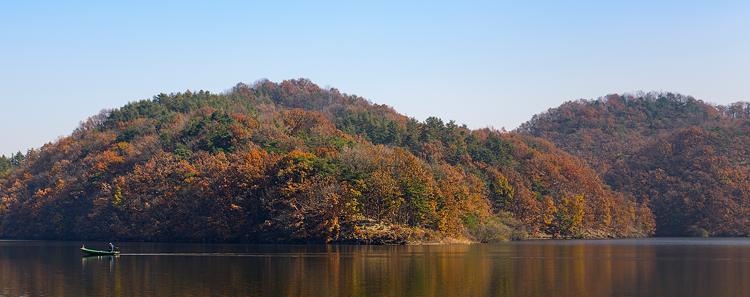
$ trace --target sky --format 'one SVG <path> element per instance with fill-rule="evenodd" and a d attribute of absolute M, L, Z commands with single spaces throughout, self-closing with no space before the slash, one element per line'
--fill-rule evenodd
<path fill-rule="evenodd" d="M 71 134 L 80 122 L 106 108 L 115 108 L 162 93 L 204 90 L 219 94 L 240 82 L 250 84 L 264 78 L 275 82 L 304 77 L 322 87 L 330 87 L 393 107 L 396 111 L 421 121 L 431 116 L 477 128 L 491 127 L 512 130 L 538 114 L 572 100 L 597 98 L 609 94 L 657 91 L 678 93 L 720 105 L 750 100 L 746 87 L 750 84 L 750 1 L 462 1 L 49 1 L 0 1 L 0 156 L 23 152 Z"/>

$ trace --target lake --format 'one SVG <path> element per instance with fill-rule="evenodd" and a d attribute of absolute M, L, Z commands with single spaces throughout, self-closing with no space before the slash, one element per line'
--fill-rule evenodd
<path fill-rule="evenodd" d="M 515 242 L 498 244 L 399 246 L 301 245 L 142 243 L 117 243 L 123 254 L 116 257 L 85 257 L 79 249 L 84 243 L 87 248 L 107 249 L 107 242 L 49 241 L 0 241 L 0 296 L 750 296 L 750 238 L 653 238 L 647 239 L 595 240 L 547 240 Z"/>

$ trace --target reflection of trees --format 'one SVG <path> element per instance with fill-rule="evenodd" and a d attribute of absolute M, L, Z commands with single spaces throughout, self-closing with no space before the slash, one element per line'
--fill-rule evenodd
<path fill-rule="evenodd" d="M 639 245 L 557 241 L 553 242 L 490 245 L 420 246 L 347 246 L 325 245 L 295 246 L 240 246 L 248 253 L 226 254 L 203 254 L 207 247 L 168 245 L 174 249 L 191 251 L 196 253 L 172 256 L 156 255 L 81 258 L 70 255 L 74 248 L 0 247 L 0 295 L 127 296 L 154 296 L 177 295 L 200 296 L 220 295 L 231 296 L 554 296 L 599 296 L 651 294 L 661 296 L 737 296 L 742 294 L 750 275 L 745 273 L 750 253 L 743 245 L 729 246 L 708 245 L 693 247 L 644 244 Z M 215 251 L 235 253 L 238 247 L 216 246 Z M 151 243 L 141 247 L 149 253 L 155 251 Z"/>

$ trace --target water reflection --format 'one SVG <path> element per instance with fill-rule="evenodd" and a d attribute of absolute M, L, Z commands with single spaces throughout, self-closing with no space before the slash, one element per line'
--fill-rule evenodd
<path fill-rule="evenodd" d="M 644 240 L 570 241 L 537 241 L 490 245 L 426 246 L 263 245 L 136 243 L 120 243 L 121 256 L 80 257 L 80 242 L 0 241 L 0 295 L 162 296 L 167 295 L 223 296 L 230 295 L 253 296 L 614 296 L 744 296 L 750 288 L 750 239 L 648 239 Z"/>

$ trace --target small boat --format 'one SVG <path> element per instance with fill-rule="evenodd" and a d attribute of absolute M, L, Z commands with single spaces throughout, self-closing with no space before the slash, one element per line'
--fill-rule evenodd
<path fill-rule="evenodd" d="M 107 256 L 118 255 L 121 253 L 117 250 L 112 251 L 108 251 L 94 250 L 85 248 L 85 246 L 82 246 L 81 250 L 85 253 L 90 254 L 88 255 L 103 256 Z"/>

